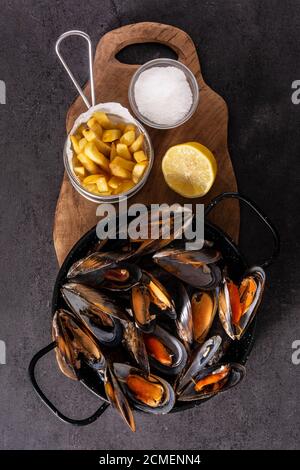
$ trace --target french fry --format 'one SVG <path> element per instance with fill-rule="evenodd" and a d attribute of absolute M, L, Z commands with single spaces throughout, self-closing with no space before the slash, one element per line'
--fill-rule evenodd
<path fill-rule="evenodd" d="M 110 146 L 103 142 L 97 136 L 95 132 L 91 129 L 87 129 L 83 131 L 85 137 L 88 142 L 94 142 L 97 147 L 98 150 L 105 155 L 108 156 L 110 155 Z"/>
<path fill-rule="evenodd" d="M 78 144 L 81 151 L 81 152 L 83 151 L 85 146 L 87 143 L 86 137 L 85 139 L 84 137 L 80 139 Z"/>
<path fill-rule="evenodd" d="M 100 193 L 99 192 L 96 184 L 84 184 L 84 188 L 90 192 L 95 194 L 100 195 Z"/>
<path fill-rule="evenodd" d="M 82 137 L 82 134 L 80 133 L 74 133 L 73 136 L 75 136 L 78 141 L 79 142 Z"/>
<path fill-rule="evenodd" d="M 110 163 L 110 168 L 112 175 L 116 176 L 123 179 L 130 179 L 131 177 L 131 172 L 127 170 L 120 166 L 113 163 Z"/>
<path fill-rule="evenodd" d="M 103 142 L 99 139 L 98 138 L 93 141 L 100 152 L 104 154 L 105 156 L 109 157 L 110 155 L 111 147 L 107 144 Z"/>
<path fill-rule="evenodd" d="M 109 160 L 100 152 L 99 151 L 95 143 L 93 142 L 88 142 L 85 147 L 84 151 L 85 155 L 98 165 L 103 169 L 106 171 L 109 171 Z"/>
<path fill-rule="evenodd" d="M 99 173 L 99 167 L 87 156 L 83 153 L 82 153 L 77 156 L 78 159 L 84 167 L 89 173 L 95 174 Z"/>
<path fill-rule="evenodd" d="M 127 192 L 128 191 L 135 186 L 135 183 L 131 180 L 125 180 L 116 188 L 115 189 L 114 194 L 118 194 Z"/>
<path fill-rule="evenodd" d="M 83 129 L 83 134 L 85 138 L 88 142 L 90 142 L 98 138 L 97 137 L 97 136 L 95 132 L 91 129 L 85 129 L 84 131 Z"/>
<path fill-rule="evenodd" d="M 107 181 L 105 176 L 101 176 L 97 181 L 96 184 L 99 192 L 101 193 L 109 191 L 111 189 L 108 186 Z"/>
<path fill-rule="evenodd" d="M 111 145 L 110 156 L 110 161 L 111 161 L 117 156 L 116 147 L 115 143 L 113 141 Z"/>
<path fill-rule="evenodd" d="M 147 167 L 148 163 L 144 161 L 143 161 L 139 163 L 136 163 L 132 171 L 132 179 L 134 183 L 138 183 L 139 181 L 142 177 Z"/>
<path fill-rule="evenodd" d="M 144 140 L 144 135 L 142 134 L 140 134 L 137 138 L 132 144 L 130 147 L 130 151 L 133 153 L 138 151 L 142 149 L 143 144 Z"/>
<path fill-rule="evenodd" d="M 127 145 L 128 147 L 132 145 L 134 143 L 135 139 L 135 132 L 132 130 L 128 130 L 130 131 L 125 132 L 121 138 L 120 139 L 120 143 Z"/>
<path fill-rule="evenodd" d="M 112 164 L 117 165 L 129 171 L 132 171 L 135 165 L 134 162 L 130 161 L 119 156 L 116 156 L 111 163 Z"/>
<path fill-rule="evenodd" d="M 106 155 L 109 155 L 110 151 L 110 146 L 103 142 L 92 129 L 87 129 L 83 131 L 85 137 L 88 142 L 95 142 L 95 143 L 97 146 L 99 151 L 100 151 Z"/>
<path fill-rule="evenodd" d="M 101 139 L 103 131 L 101 126 L 93 116 L 87 123 L 88 128 L 94 131 L 97 136 L 97 137 Z"/>
<path fill-rule="evenodd" d="M 84 123 L 80 125 L 77 129 L 77 133 L 82 137 L 83 133 L 83 130 L 87 128 L 87 124 Z"/>
<path fill-rule="evenodd" d="M 131 153 L 130 153 L 128 148 L 126 144 L 119 143 L 118 142 L 116 146 L 117 154 L 120 156 L 128 160 L 131 160 Z"/>
<path fill-rule="evenodd" d="M 117 129 L 111 129 L 103 131 L 102 140 L 104 142 L 112 142 L 116 140 L 120 139 L 121 135 L 121 130 Z"/>
<path fill-rule="evenodd" d="M 102 174 L 93 174 L 88 176 L 83 180 L 83 184 L 97 184 L 98 179 L 102 177 L 104 175 Z"/>
<path fill-rule="evenodd" d="M 136 129 L 135 125 L 133 124 L 127 124 L 124 129 L 124 133 L 128 132 L 129 131 L 135 131 Z"/>
<path fill-rule="evenodd" d="M 135 161 L 138 163 L 143 161 L 147 161 L 148 159 L 147 155 L 143 152 L 145 151 L 139 150 L 141 151 L 134 152 L 133 156 Z"/>
<path fill-rule="evenodd" d="M 73 149 L 77 155 L 81 153 L 81 150 L 79 146 L 79 142 L 76 136 L 75 135 L 71 135 L 73 136 L 70 136 L 71 144 L 72 142 Z"/>
<path fill-rule="evenodd" d="M 119 178 L 115 176 L 112 176 L 109 180 L 108 182 L 108 186 L 113 189 L 115 189 L 119 187 L 122 182 L 123 181 Z"/>
<path fill-rule="evenodd" d="M 93 130 L 94 125 L 99 125 L 98 121 L 94 118 L 96 117 L 91 117 L 87 122 L 87 126 L 91 129 Z"/>
<path fill-rule="evenodd" d="M 78 165 L 73 167 L 74 169 L 75 174 L 80 177 L 83 178 L 85 177 L 86 171 L 84 167 L 85 166 Z"/>
<path fill-rule="evenodd" d="M 94 117 L 99 124 L 105 129 L 110 129 L 114 128 L 114 124 L 111 122 L 106 113 L 102 112 L 95 112 L 93 117 Z"/>

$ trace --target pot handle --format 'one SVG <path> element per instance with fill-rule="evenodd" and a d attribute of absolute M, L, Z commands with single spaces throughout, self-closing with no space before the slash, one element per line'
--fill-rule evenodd
<path fill-rule="evenodd" d="M 280 239 L 278 231 L 270 221 L 256 205 L 255 203 L 254 203 L 244 196 L 236 192 L 224 192 L 219 195 L 211 201 L 208 205 L 205 210 L 205 218 L 211 212 L 213 208 L 223 200 L 228 198 L 237 199 L 247 205 L 258 217 L 268 228 L 272 235 L 273 241 L 273 250 L 271 255 L 260 267 L 265 268 L 272 264 L 273 261 L 278 257 L 280 250 Z"/>
<path fill-rule="evenodd" d="M 53 403 L 49 400 L 39 386 L 36 380 L 35 373 L 35 369 L 38 361 L 50 352 L 56 348 L 56 342 L 52 342 L 47 346 L 42 349 L 35 354 L 31 360 L 28 370 L 30 380 L 32 384 L 35 391 L 44 404 L 52 411 L 55 416 L 64 422 L 75 425 L 79 426 L 83 426 L 88 425 L 92 423 L 98 419 L 103 413 L 109 405 L 108 403 L 104 402 L 101 405 L 92 415 L 87 418 L 81 419 L 79 420 L 67 417 L 57 409 Z"/>

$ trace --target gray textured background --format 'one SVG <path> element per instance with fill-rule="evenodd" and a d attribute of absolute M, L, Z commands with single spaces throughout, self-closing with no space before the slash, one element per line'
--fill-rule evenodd
<path fill-rule="evenodd" d="M 0 366 L 0 448 L 9 449 L 201 449 L 299 448 L 299 387 L 300 367 L 291 364 L 291 342 L 300 337 L 299 320 L 299 192 L 300 108 L 291 104 L 291 81 L 300 78 L 300 1 L 235 1 L 156 1 L 80 1 L 2 0 L 0 18 L 0 78 L 7 83 L 7 105 L 0 107 L 1 177 L 0 248 L 0 338 L 7 343 L 7 366 Z M 83 429 L 74 428 L 58 421 L 37 399 L 27 378 L 27 366 L 33 353 L 50 340 L 50 302 L 53 285 L 58 270 L 52 243 L 53 216 L 63 173 L 62 153 L 65 113 L 76 94 L 54 54 L 54 40 L 67 29 L 82 29 L 90 34 L 95 44 L 105 32 L 125 24 L 145 20 L 165 22 L 185 29 L 192 37 L 198 49 L 203 74 L 208 84 L 226 99 L 230 111 L 229 146 L 241 191 L 255 200 L 278 226 L 282 236 L 282 257 L 269 271 L 264 305 L 259 316 L 257 341 L 248 364 L 248 377 L 236 390 L 211 400 L 198 410 L 162 417 L 137 416 L 138 433 L 132 434 L 111 409 L 107 411 L 101 421 Z M 96 400 L 83 390 L 60 375 L 51 356 L 39 369 L 40 380 L 58 405 L 78 417 L 96 408 Z M 269 250 L 269 239 L 265 239 L 255 221 L 243 212 L 243 249 L 257 258 Z M 78 50 L 72 57 L 73 66 L 85 81 L 85 61 Z M 155 57 L 160 52 L 139 50 L 129 52 L 128 60 L 138 61 L 146 54 Z"/>

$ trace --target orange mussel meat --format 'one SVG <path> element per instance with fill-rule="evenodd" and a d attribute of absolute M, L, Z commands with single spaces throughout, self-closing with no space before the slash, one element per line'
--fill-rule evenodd
<path fill-rule="evenodd" d="M 144 334 L 144 340 L 145 344 L 148 354 L 162 364 L 167 366 L 171 366 L 172 364 L 172 356 L 165 345 L 157 338 L 155 336 L 146 334 L 145 336 Z"/>
<path fill-rule="evenodd" d="M 230 300 L 231 307 L 232 311 L 232 320 L 234 325 L 238 325 L 241 318 L 250 306 L 253 301 L 257 289 L 257 285 L 253 277 L 249 276 L 249 277 L 244 278 L 239 287 L 231 281 L 228 282 L 228 289 Z"/>
<path fill-rule="evenodd" d="M 196 382 L 194 388 L 196 392 L 200 392 L 201 391 L 206 387 L 211 386 L 214 391 L 214 388 L 218 389 L 220 384 L 228 375 L 230 370 L 228 366 L 225 369 L 217 373 L 213 374 L 212 374 L 203 378 Z"/>
<path fill-rule="evenodd" d="M 113 268 L 115 269 L 110 269 L 105 272 L 105 276 L 104 276 L 106 280 L 114 281 L 119 282 L 124 282 L 128 280 L 130 276 L 130 274 L 128 270 L 127 269 L 119 268 Z"/>
<path fill-rule="evenodd" d="M 157 407 L 161 402 L 164 394 L 164 390 L 162 386 L 158 383 L 153 382 L 142 377 L 141 376 L 132 374 L 127 377 L 126 382 L 128 387 L 131 392 L 135 395 L 136 399 L 149 406 L 153 407 Z"/>

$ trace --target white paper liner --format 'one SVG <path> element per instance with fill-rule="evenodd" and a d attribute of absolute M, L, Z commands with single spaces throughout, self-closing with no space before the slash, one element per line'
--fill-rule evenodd
<path fill-rule="evenodd" d="M 109 102 L 107 103 L 100 103 L 92 107 L 84 113 L 80 114 L 78 118 L 76 119 L 72 128 L 69 134 L 70 135 L 74 134 L 80 125 L 87 122 L 92 116 L 95 111 L 101 111 L 106 113 L 115 115 L 127 123 L 135 123 L 136 121 L 127 108 L 123 107 L 120 103 L 114 102 Z M 68 138 L 66 148 L 67 158 L 68 156 L 69 165 L 74 175 L 76 176 L 74 172 L 72 163 L 73 153 L 69 136 Z"/>

